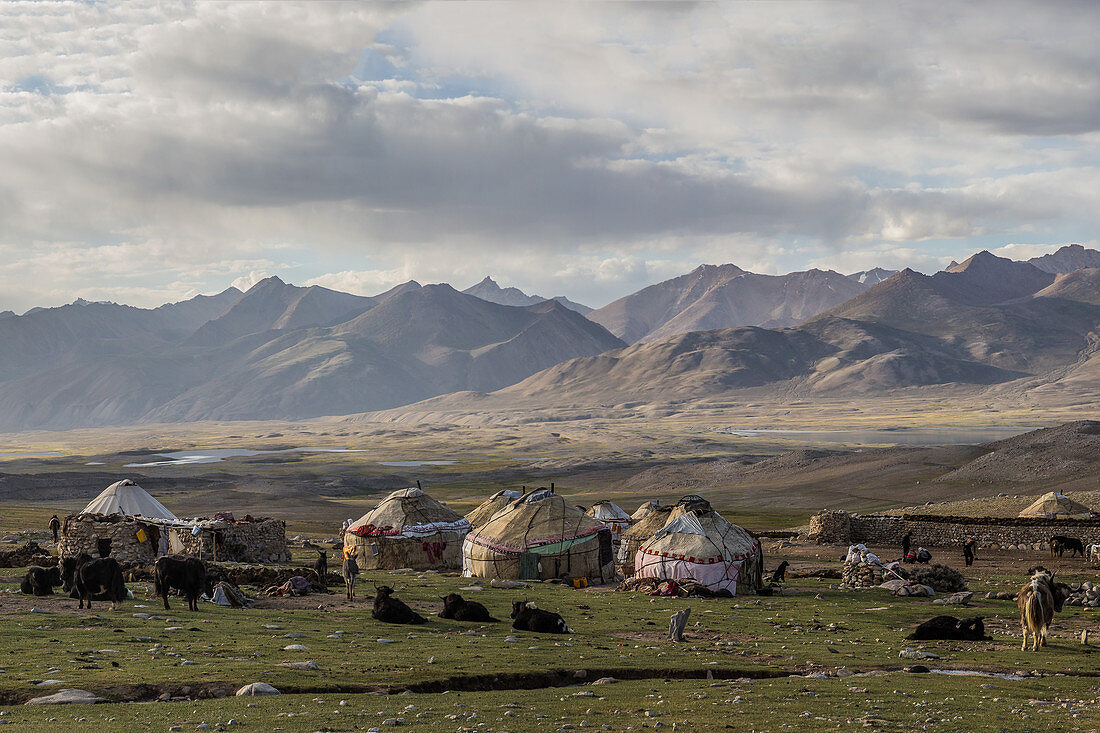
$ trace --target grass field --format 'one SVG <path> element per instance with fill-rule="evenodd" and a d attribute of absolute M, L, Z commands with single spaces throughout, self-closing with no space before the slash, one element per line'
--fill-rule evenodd
<path fill-rule="evenodd" d="M 29 599 L 12 593 L 18 570 L 0 571 L 0 665 L 0 695 L 10 703 L 66 687 L 88 689 L 113 700 L 220 695 L 257 680 L 291 693 L 279 698 L 209 699 L 164 703 L 120 703 L 89 708 L 2 708 L 2 717 L 30 730 L 80 726 L 120 729 L 225 723 L 232 717 L 249 730 L 349 730 L 372 727 L 389 717 L 405 717 L 407 727 L 431 724 L 449 729 L 558 730 L 562 725 L 629 730 L 660 722 L 667 728 L 761 730 L 864 727 L 938 727 L 944 730 L 1095 730 L 1100 724 L 1100 651 L 1076 641 L 1081 629 L 1098 627 L 1096 609 L 1069 608 L 1057 617 L 1051 645 L 1039 653 L 1021 652 L 1015 602 L 977 600 L 971 609 L 950 610 L 921 599 L 893 598 L 884 592 L 832 590 L 824 579 L 792 579 L 784 596 L 711 600 L 656 598 L 598 589 L 578 590 L 540 583 L 521 590 L 469 590 L 471 579 L 433 574 L 368 574 L 355 604 L 336 594 L 261 601 L 256 608 L 235 611 L 206 604 L 192 614 L 177 599 L 169 613 L 147 597 L 147 584 L 130 584 L 137 599 L 112 612 L 106 603 L 81 613 L 68 598 Z M 427 615 L 439 607 L 438 596 L 458 590 L 505 619 L 512 599 L 527 598 L 563 614 L 576 633 L 565 637 L 512 631 L 509 624 L 466 624 L 433 618 L 422 627 L 388 626 L 369 618 L 372 583 L 397 585 L 400 596 Z M 993 642 L 907 642 L 903 637 L 917 622 L 942 612 L 984 616 Z M 981 558 L 973 569 L 972 590 L 1004 590 L 1019 586 L 1019 571 Z M 898 657 L 904 647 L 934 652 L 940 659 L 919 662 L 935 668 L 1017 674 L 1021 679 L 900 672 L 914 661 Z M 692 609 L 685 642 L 674 645 L 665 638 L 669 617 L 684 606 Z M 823 568 L 837 563 L 807 547 L 792 569 Z M 625 679 L 616 685 L 582 684 L 606 675 Z M 313 660 L 317 670 L 297 670 L 282 664 Z M 724 678 L 762 677 L 730 684 Z M 417 694 L 372 695 L 411 689 Z M 543 689 L 499 689 L 524 685 Z"/>

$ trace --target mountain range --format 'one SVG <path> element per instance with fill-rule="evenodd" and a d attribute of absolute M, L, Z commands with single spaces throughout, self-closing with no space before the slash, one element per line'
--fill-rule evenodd
<path fill-rule="evenodd" d="M 582 315 L 583 307 L 562 298 L 543 299 L 486 279 L 462 293 L 445 284 L 424 286 L 411 280 L 375 297 L 359 296 L 319 287 L 296 287 L 271 276 L 243 293 L 235 288 L 151 309 L 85 301 L 0 316 L 0 430 L 202 420 L 289 419 L 390 410 L 492 409 L 503 405 L 571 406 L 712 401 L 739 394 L 759 400 L 781 395 L 879 395 L 889 391 L 961 386 L 1001 394 L 1053 395 L 1066 400 L 1090 399 L 1100 381 L 1100 285 L 1100 252 L 1073 245 L 1026 263 L 982 252 L 932 275 L 874 269 L 848 275 L 816 269 L 779 276 L 754 274 L 732 265 L 706 265 Z"/>

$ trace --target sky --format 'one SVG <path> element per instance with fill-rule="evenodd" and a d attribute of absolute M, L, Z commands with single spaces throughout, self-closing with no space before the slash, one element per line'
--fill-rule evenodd
<path fill-rule="evenodd" d="M 1072 242 L 1096 244 L 1100 195 L 1100 3 L 798 3 L 332 3 L 256 2 L 152 3 L 134 2 L 4 2 L 0 18 L 0 310 L 59 305 L 79 297 L 148 306 L 253 283 L 266 275 L 370 295 L 410 279 L 467 287 L 486 276 L 543 296 L 564 295 L 594 307 L 707 262 L 775 274 L 818 266 L 847 273 L 876 266 L 933 272 L 980 249 L 1024 259 Z"/>

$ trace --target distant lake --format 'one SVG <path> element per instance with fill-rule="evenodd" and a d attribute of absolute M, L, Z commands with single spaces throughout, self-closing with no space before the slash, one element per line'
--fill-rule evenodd
<path fill-rule="evenodd" d="M 458 464 L 458 460 L 410 460 L 406 461 L 398 461 L 378 462 L 382 465 L 390 467 L 408 467 L 431 466 L 441 466 Z"/>
<path fill-rule="evenodd" d="M 60 452 L 54 451 L 48 452 L 29 452 L 25 453 L 21 452 L 14 452 L 0 453 L 0 459 L 34 458 L 41 457 L 54 457 L 64 455 Z"/>
<path fill-rule="evenodd" d="M 161 453 L 156 455 L 169 459 L 164 461 L 125 464 L 125 467 L 150 467 L 216 463 L 228 458 L 284 454 L 296 452 L 331 453 L 344 453 L 365 452 L 361 449 L 351 449 L 344 447 L 327 448 L 305 447 L 297 447 L 288 449 L 274 450 L 223 449 L 207 449 Z"/>
<path fill-rule="evenodd" d="M 923 445 L 968 445 L 985 443 L 1005 439 L 1037 429 L 1033 427 L 980 426 L 963 428 L 945 427 L 850 430 L 796 430 L 719 428 L 717 432 L 745 437 L 773 437 L 802 442 L 819 444 L 830 443 L 882 445 L 888 444 Z"/>

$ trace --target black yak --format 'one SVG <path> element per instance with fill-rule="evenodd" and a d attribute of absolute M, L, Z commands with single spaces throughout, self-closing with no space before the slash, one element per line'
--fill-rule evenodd
<path fill-rule="evenodd" d="M 539 609 L 534 603 L 523 601 L 515 601 L 511 614 L 513 629 L 531 631 L 539 633 L 574 633 L 559 614 Z"/>
<path fill-rule="evenodd" d="M 458 594 L 450 594 L 442 598 L 445 607 L 438 615 L 443 618 L 459 621 L 474 622 L 499 622 L 499 619 L 492 617 L 484 605 L 475 601 L 468 601 Z"/>
<path fill-rule="evenodd" d="M 976 617 L 965 619 L 961 619 L 951 616 L 944 615 L 935 617 L 918 625 L 915 631 L 906 638 L 913 640 L 953 640 L 978 641 L 992 639 L 985 634 L 983 617 Z"/>
<path fill-rule="evenodd" d="M 44 596 L 53 594 L 53 588 L 62 584 L 61 571 L 57 566 L 46 567 L 38 566 L 30 566 L 19 587 L 21 592 L 28 595 Z"/>
<path fill-rule="evenodd" d="M 85 602 L 90 610 L 93 598 L 111 601 L 113 610 L 118 608 L 127 595 L 120 566 L 116 559 L 109 557 L 83 560 L 83 556 L 64 558 L 61 562 L 61 570 L 64 590 L 74 593 L 80 601 L 79 608 L 85 608 Z"/>
<path fill-rule="evenodd" d="M 428 621 L 424 618 L 399 599 L 393 597 L 394 589 L 388 586 L 376 586 L 376 593 L 371 617 L 386 623 L 403 624 L 422 624 Z"/>
<path fill-rule="evenodd" d="M 197 598 L 205 592 L 208 596 L 213 596 L 212 584 L 208 577 L 205 564 L 199 559 L 194 557 L 180 558 L 164 556 L 156 560 L 154 568 L 154 586 L 155 594 L 162 597 L 165 610 L 170 610 L 168 600 L 169 588 L 179 589 L 187 599 L 189 611 L 198 611 Z"/>

